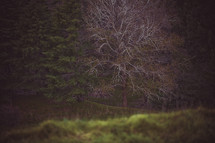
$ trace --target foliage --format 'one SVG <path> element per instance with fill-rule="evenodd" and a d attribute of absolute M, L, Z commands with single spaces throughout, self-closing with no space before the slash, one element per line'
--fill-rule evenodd
<path fill-rule="evenodd" d="M 4 18 L 2 29 L 2 40 L 1 52 L 2 50 L 1 59 L 1 85 L 5 85 L 1 89 L 7 91 L 13 91 L 19 90 L 25 88 L 29 84 L 33 85 L 41 83 L 40 78 L 41 52 L 47 45 L 47 34 L 49 30 L 48 28 L 49 26 L 47 20 L 49 16 L 48 10 L 45 4 L 45 0 L 29 0 L 31 1 L 23 0 L 18 1 L 9 0 L 9 5 L 6 4 L 6 1 L 3 5 L 3 10 L 6 14 Z"/>
<path fill-rule="evenodd" d="M 0 46 L 1 50 L 0 61 L 0 85 L 1 85 L 0 89 L 1 93 L 8 92 L 9 89 L 13 88 L 13 86 L 11 83 L 12 81 L 15 82 L 19 79 L 18 78 L 15 74 L 18 74 L 14 71 L 18 71 L 16 70 L 19 69 L 20 61 L 20 51 L 18 47 L 14 44 L 14 40 L 17 38 L 15 32 L 16 30 L 15 25 L 18 20 L 19 14 L 20 9 L 22 5 L 18 2 L 13 0 L 10 0 L 6 1 L 1 1 L 0 6 L 1 4 L 1 14 L 2 12 L 0 27 L 1 36 L 0 39 Z"/>
<path fill-rule="evenodd" d="M 83 50 L 80 45 L 78 37 L 78 33 L 80 25 L 80 2 L 77 0 L 68 0 L 47 2 L 46 0 L 22 0 L 18 2 L 11 0 L 7 2 L 3 2 L 2 12 L 6 14 L 3 18 L 1 30 L 2 34 L 1 43 L 1 75 L 0 79 L 1 83 L 1 90 L 17 92 L 19 90 L 30 89 L 32 91 L 40 92 L 50 97 L 60 98 L 66 100 L 72 100 L 73 96 L 78 97 L 86 94 L 87 89 L 86 88 L 87 76 L 84 72 L 85 68 L 81 65 L 79 60 L 83 52 Z M 12 5 L 9 5 L 11 1 Z"/>
<path fill-rule="evenodd" d="M 86 82 L 86 75 L 83 74 L 84 70 L 81 66 L 78 58 L 82 55 L 82 50 L 78 41 L 78 32 L 80 24 L 80 3 L 76 0 L 65 0 L 61 3 L 55 4 L 53 9 L 51 11 L 51 20 L 50 18 L 51 26 L 49 36 L 49 46 L 42 51 L 43 57 L 43 64 L 42 66 L 44 70 L 44 74 L 43 74 L 45 81 L 45 86 L 44 91 L 47 96 L 61 98 L 65 100 L 69 100 L 73 96 L 78 96 L 86 94 L 86 89 L 84 85 Z"/>
<path fill-rule="evenodd" d="M 45 0 L 31 0 L 26 2 L 24 6 L 22 7 L 19 15 L 19 19 L 17 22 L 16 29 L 17 41 L 15 41 L 18 49 L 19 49 L 20 53 L 20 57 L 21 65 L 19 65 L 20 70 L 19 70 L 15 72 L 20 73 L 19 77 L 20 76 L 24 83 L 24 84 L 19 87 L 24 88 L 21 86 L 31 83 L 40 84 L 41 82 L 41 77 L 40 72 L 41 64 L 43 61 L 41 58 L 41 53 L 48 45 L 48 33 L 50 32 L 49 27 L 50 27 L 48 19 L 50 15 L 49 15 L 47 6 L 46 5 Z"/>
<path fill-rule="evenodd" d="M 78 142 L 83 143 L 88 142 L 92 143 L 101 142 L 133 143 L 131 142 L 140 143 L 144 142 L 151 143 L 171 143 L 176 142 L 195 143 L 199 143 L 203 142 L 212 143 L 214 140 L 214 135 L 213 137 L 215 126 L 213 121 L 214 119 L 214 110 L 209 110 L 200 108 L 196 110 L 188 110 L 169 113 L 149 114 L 142 114 L 134 115 L 130 117 L 126 118 L 118 118 L 110 119 L 105 121 L 99 120 L 95 120 L 85 121 L 81 120 L 69 121 L 70 120 L 56 121 L 50 120 L 42 123 L 32 128 L 28 128 L 17 130 L 11 131 L 4 135 L 2 139 L 5 143 L 8 142 L 14 143 L 17 142 L 23 143 L 21 142 L 39 142 L 43 143 L 48 142 Z"/>

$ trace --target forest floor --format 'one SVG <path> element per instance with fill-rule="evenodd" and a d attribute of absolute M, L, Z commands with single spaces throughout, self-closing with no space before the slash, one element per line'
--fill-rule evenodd
<path fill-rule="evenodd" d="M 1 112 L 0 125 L 1 129 L 0 133 L 0 142 L 9 143 L 70 143 L 177 143 L 181 142 L 186 143 L 212 143 L 215 139 L 215 110 L 202 108 L 185 110 L 166 113 L 149 113 L 151 112 L 133 108 L 127 108 L 108 106 L 88 101 L 71 103 L 63 102 L 54 102 L 42 96 L 21 96 L 14 99 L 13 105 L 5 105 L 1 104 Z"/>

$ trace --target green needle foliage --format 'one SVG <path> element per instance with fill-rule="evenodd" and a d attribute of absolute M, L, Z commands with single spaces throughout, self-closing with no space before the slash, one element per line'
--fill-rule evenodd
<path fill-rule="evenodd" d="M 19 67 L 23 68 L 18 72 L 21 72 L 23 79 L 27 84 L 34 82 L 35 83 L 39 83 L 40 77 L 40 68 L 42 60 L 41 58 L 41 54 L 42 50 L 46 48 L 48 45 L 48 41 L 47 41 L 49 29 L 49 21 L 47 20 L 49 16 L 48 9 L 46 5 L 45 4 L 45 0 L 32 0 L 30 1 L 26 1 L 26 3 L 22 8 L 20 12 L 19 20 L 16 26 L 18 41 L 17 39 L 16 44 L 19 49 L 21 53 L 21 58 L 20 56 L 21 64 L 23 64 Z"/>
<path fill-rule="evenodd" d="M 1 91 L 5 90 L 5 94 L 8 94 L 8 92 L 14 92 L 14 91 L 27 88 L 27 86 L 32 87 L 32 86 L 41 82 L 40 74 L 41 60 L 41 53 L 44 48 L 48 46 L 47 36 L 49 32 L 49 23 L 48 19 L 49 15 L 47 6 L 44 0 L 22 0 L 18 1 L 10 0 L 7 2 L 3 2 L 2 6 L 2 10 L 5 14 L 1 29 L 2 34 L 1 41 L 1 76 L 0 80 L 1 84 Z"/>
<path fill-rule="evenodd" d="M 79 27 L 81 23 L 80 18 L 80 3 L 76 0 L 64 0 L 60 3 L 56 3 L 52 5 L 53 9 L 50 9 L 51 17 L 50 19 L 51 25 L 49 36 L 48 38 L 49 42 L 49 46 L 42 51 L 43 57 L 43 62 L 42 67 L 44 70 L 44 75 L 43 73 L 45 86 L 43 90 L 46 95 L 50 97 L 55 97 L 59 99 L 70 100 L 74 97 L 81 96 L 86 94 L 85 85 L 86 80 L 83 69 L 80 65 L 79 58 L 82 54 L 82 50 L 78 41 L 78 33 Z"/>
<path fill-rule="evenodd" d="M 1 3 L 2 11 L 5 15 L 1 24 L 1 35 L 2 33 L 1 42 L 1 74 L 0 81 L 2 86 L 4 84 L 0 91 L 14 91 L 26 89 L 44 94 L 49 97 L 53 97 L 65 100 L 72 100 L 76 97 L 81 98 L 81 96 L 86 94 L 86 83 L 87 75 L 84 74 L 84 69 L 79 60 L 83 52 L 78 40 L 78 33 L 81 23 L 80 18 L 80 2 L 77 0 L 71 0 L 53 1 L 50 3 L 45 0 L 20 0 L 19 2 L 12 0 L 8 0 L 10 1 Z"/>
<path fill-rule="evenodd" d="M 17 46 L 15 42 L 16 40 L 17 42 L 16 29 L 16 24 L 19 19 L 20 8 L 22 7 L 22 3 L 14 0 L 4 0 L 0 2 L 0 10 L 1 16 L 0 21 L 0 48 L 1 52 L 0 57 L 0 90 L 2 94 L 8 92 L 10 88 L 11 89 L 15 87 L 13 86 L 16 85 L 18 80 L 19 80 L 19 77 L 17 76 L 19 72 L 15 72 L 15 71 L 20 70 L 20 64 L 21 66 L 20 57 L 21 59 L 20 51 L 21 51 Z"/>

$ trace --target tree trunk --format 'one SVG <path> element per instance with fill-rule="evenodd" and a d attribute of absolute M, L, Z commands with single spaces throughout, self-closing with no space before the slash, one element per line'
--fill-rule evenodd
<path fill-rule="evenodd" d="M 165 98 L 162 104 L 162 110 L 164 113 L 167 109 L 167 100 Z"/>
<path fill-rule="evenodd" d="M 127 107 L 127 97 L 126 92 L 123 91 L 123 106 L 126 107 Z"/>
<path fill-rule="evenodd" d="M 127 91 L 126 93 L 127 90 L 126 83 L 124 83 L 122 94 L 123 100 L 123 107 L 127 107 Z"/>

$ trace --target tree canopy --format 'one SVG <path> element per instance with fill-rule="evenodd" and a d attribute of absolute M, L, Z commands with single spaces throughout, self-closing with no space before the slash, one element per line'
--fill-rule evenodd
<path fill-rule="evenodd" d="M 85 14 L 86 27 L 89 32 L 90 39 L 94 42 L 95 49 L 93 54 L 88 58 L 90 67 L 90 73 L 94 73 L 98 76 L 110 76 L 106 83 L 112 85 L 112 88 L 121 87 L 125 90 L 124 97 L 124 104 L 126 107 L 126 96 L 128 93 L 128 87 L 133 93 L 140 92 L 149 98 L 153 97 L 162 98 L 166 95 L 171 95 L 176 86 L 174 74 L 176 68 L 174 64 L 175 60 L 173 56 L 175 49 L 176 35 L 174 35 L 170 32 L 171 28 L 170 18 L 171 16 L 167 11 L 165 2 L 161 1 L 149 1 L 145 0 L 141 1 L 113 0 L 99 0 L 95 1 L 89 1 L 87 9 L 88 13 Z"/>

